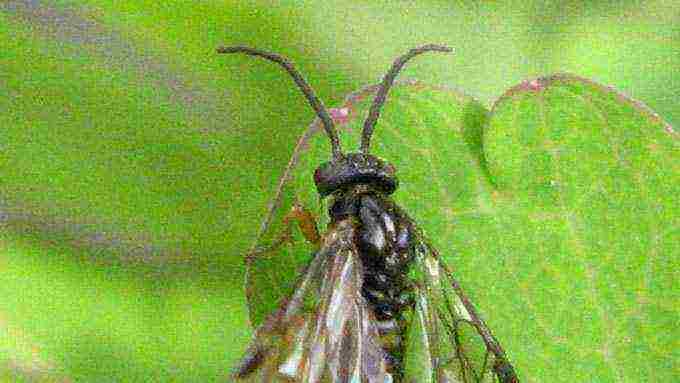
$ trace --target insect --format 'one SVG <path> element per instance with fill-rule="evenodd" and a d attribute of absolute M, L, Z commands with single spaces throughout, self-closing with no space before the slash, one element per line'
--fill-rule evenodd
<path fill-rule="evenodd" d="M 290 74 L 320 119 L 331 144 L 331 160 L 316 168 L 314 180 L 319 197 L 330 199 L 328 212 L 330 223 L 323 234 L 319 234 L 311 214 L 297 203 L 285 218 L 286 228 L 278 244 L 291 238 L 286 232 L 296 222 L 307 239 L 318 246 L 305 270 L 299 277 L 293 291 L 256 330 L 254 338 L 231 376 L 238 382 L 354 383 L 427 382 L 437 383 L 454 382 L 518 382 L 518 378 L 504 351 L 448 269 L 416 224 L 390 197 L 398 185 L 395 167 L 370 153 L 370 141 L 383 104 L 398 73 L 411 58 L 426 52 L 451 52 L 449 47 L 431 44 L 415 48 L 397 59 L 383 78 L 363 127 L 359 152 L 343 153 L 333 120 L 323 104 L 290 61 L 277 54 L 242 46 L 217 48 L 219 53 L 241 53 L 261 57 L 279 64 Z M 248 255 L 247 261 L 266 253 L 270 257 L 279 251 L 277 244 Z"/>

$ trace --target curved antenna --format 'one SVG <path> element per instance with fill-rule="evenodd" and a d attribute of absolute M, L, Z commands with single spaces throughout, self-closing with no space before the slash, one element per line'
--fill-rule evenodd
<path fill-rule="evenodd" d="M 217 48 L 217 53 L 242 53 L 254 56 L 259 56 L 279 64 L 289 73 L 307 99 L 309 103 L 323 123 L 326 132 L 331 142 L 333 159 L 337 159 L 343 156 L 337 132 L 334 125 L 333 121 L 323 103 L 316 95 L 311 87 L 288 59 L 277 54 L 244 46 L 233 46 L 231 47 L 221 47 Z"/>
<path fill-rule="evenodd" d="M 380 110 L 384 103 L 388 92 L 392 85 L 397 75 L 404 65 L 411 59 L 416 56 L 429 51 L 448 52 L 454 51 L 446 46 L 433 44 L 429 44 L 412 49 L 405 54 L 397 58 L 388 72 L 384 76 L 379 90 L 369 111 L 369 115 L 365 121 L 362 133 L 361 145 L 360 149 L 363 154 L 368 154 L 370 145 L 370 140 L 377 121 L 380 115 Z"/>

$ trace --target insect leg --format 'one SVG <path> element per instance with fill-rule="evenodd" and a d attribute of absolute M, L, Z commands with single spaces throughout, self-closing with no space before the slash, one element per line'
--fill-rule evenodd
<path fill-rule="evenodd" d="M 321 238 L 316 224 L 316 220 L 313 214 L 298 202 L 295 202 L 292 207 L 290 212 L 284 217 L 284 222 L 290 235 L 291 222 L 296 222 L 306 240 L 311 243 L 316 245 L 320 245 Z"/>
<path fill-rule="evenodd" d="M 314 215 L 300 203 L 296 201 L 293 205 L 288 213 L 284 217 L 282 221 L 284 228 L 272 245 L 264 249 L 256 249 L 246 255 L 246 263 L 250 263 L 255 259 L 266 255 L 283 244 L 288 243 L 293 241 L 292 231 L 293 225 L 297 225 L 306 241 L 314 245 L 318 248 L 321 242 L 321 237 L 319 233 Z"/>

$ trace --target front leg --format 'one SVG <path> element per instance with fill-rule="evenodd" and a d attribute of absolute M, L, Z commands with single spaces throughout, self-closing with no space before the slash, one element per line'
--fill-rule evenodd
<path fill-rule="evenodd" d="M 300 203 L 296 201 L 293 205 L 288 213 L 284 217 L 282 221 L 284 227 L 272 244 L 266 248 L 260 249 L 256 249 L 247 254 L 245 258 L 246 264 L 251 264 L 255 259 L 268 256 L 273 253 L 279 247 L 284 244 L 293 242 L 293 237 L 292 233 L 293 225 L 297 225 L 306 241 L 314 245 L 317 249 L 321 242 L 321 237 L 319 233 L 314 215 Z"/>

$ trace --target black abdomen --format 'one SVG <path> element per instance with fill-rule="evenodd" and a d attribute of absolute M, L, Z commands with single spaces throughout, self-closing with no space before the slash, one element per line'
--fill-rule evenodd
<path fill-rule="evenodd" d="M 355 215 L 360 223 L 356 240 L 364 270 L 362 294 L 371 307 L 380 327 L 382 337 L 383 347 L 392 360 L 393 371 L 401 371 L 403 338 L 405 323 L 403 316 L 404 308 L 413 306 L 413 295 L 407 277 L 408 269 L 413 256 L 411 242 L 412 230 L 407 220 L 394 209 L 389 201 L 373 193 L 369 193 L 351 198 L 344 198 L 336 201 L 331 211 L 331 215 Z"/>
<path fill-rule="evenodd" d="M 411 232 L 407 222 L 389 207 L 385 201 L 373 195 L 367 194 L 360 198 L 358 214 L 361 224 L 358 241 L 361 256 L 365 271 L 364 276 L 363 295 L 373 306 L 377 319 L 382 320 L 394 319 L 398 315 L 402 308 L 410 304 L 410 291 L 407 280 L 408 267 L 412 258 L 410 248 Z"/>

